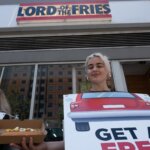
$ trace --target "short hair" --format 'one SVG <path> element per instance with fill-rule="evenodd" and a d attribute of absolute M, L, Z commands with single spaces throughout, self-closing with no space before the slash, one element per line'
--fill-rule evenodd
<path fill-rule="evenodd" d="M 109 61 L 108 57 L 104 55 L 101 53 L 94 53 L 88 56 L 87 57 L 85 63 L 85 71 L 87 71 L 87 69 L 88 63 L 91 58 L 97 57 L 101 58 L 105 65 L 109 73 L 111 72 L 110 62 Z"/>

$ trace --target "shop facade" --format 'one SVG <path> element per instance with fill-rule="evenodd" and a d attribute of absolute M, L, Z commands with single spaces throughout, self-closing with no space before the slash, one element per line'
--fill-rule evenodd
<path fill-rule="evenodd" d="M 97 21 L 95 20 L 67 22 L 45 22 L 18 24 L 16 20 L 19 6 L 21 5 L 14 1 L 4 1 L 0 6 L 0 17 L 2 18 L 0 24 L 0 83 L 1 87 L 6 93 L 15 110 L 14 114 L 18 113 L 21 118 L 42 118 L 52 123 L 52 126 L 59 126 L 63 117 L 62 106 L 63 94 L 75 93 L 83 91 L 87 84 L 85 77 L 84 66 L 85 57 L 94 52 L 100 52 L 108 56 L 110 60 L 112 71 L 112 82 L 114 90 L 121 91 L 125 91 L 150 94 L 150 19 L 148 15 L 150 12 L 150 1 L 146 0 L 111 0 L 109 2 L 112 18 L 107 21 Z M 30 3 L 35 1 L 24 1 L 24 3 Z M 5 14 L 6 18 L 3 18 L 3 14 Z M 53 1 L 44 1 L 48 3 Z"/>

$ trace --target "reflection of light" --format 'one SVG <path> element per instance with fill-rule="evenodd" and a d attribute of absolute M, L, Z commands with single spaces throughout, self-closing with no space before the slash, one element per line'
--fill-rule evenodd
<path fill-rule="evenodd" d="M 76 103 L 71 103 L 71 107 L 70 105 L 71 109 L 79 108 L 78 107 L 80 106 Z"/>
<path fill-rule="evenodd" d="M 0 112 L 0 119 L 3 119 L 6 114 L 7 113 Z"/>
<path fill-rule="evenodd" d="M 125 106 L 123 105 L 103 105 L 103 108 L 125 108 Z"/>
<path fill-rule="evenodd" d="M 134 95 L 130 94 L 132 93 L 122 92 L 99 92 L 97 93 L 83 93 L 82 98 L 86 99 L 93 98 L 109 98 L 107 97 L 112 98 L 134 98 Z"/>
<path fill-rule="evenodd" d="M 78 112 L 74 112 L 68 113 L 68 116 L 74 120 L 79 121 L 81 122 L 81 120 L 83 121 L 84 118 L 87 121 L 86 119 L 90 120 L 95 119 L 106 118 L 104 119 L 109 118 L 116 118 L 120 117 L 118 118 L 122 117 L 120 118 L 125 117 L 126 119 L 126 117 L 130 118 L 130 117 L 134 118 L 133 117 L 137 118 L 138 117 L 142 118 L 145 117 L 150 117 L 150 112 L 149 108 L 148 110 L 119 110 L 115 109 L 117 110 L 113 110 L 97 111 L 90 111 Z"/>
<path fill-rule="evenodd" d="M 145 102 L 147 103 L 145 104 L 149 106 L 150 104 L 149 102 Z"/>
<path fill-rule="evenodd" d="M 53 135 L 54 137 L 58 137 L 57 136 L 54 132 Z"/>

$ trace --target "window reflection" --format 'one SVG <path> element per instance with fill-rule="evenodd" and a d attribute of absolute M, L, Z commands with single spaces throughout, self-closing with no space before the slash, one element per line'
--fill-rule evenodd
<path fill-rule="evenodd" d="M 18 114 L 20 119 L 25 119 L 29 118 L 30 107 L 30 103 L 32 88 L 32 84 L 33 78 L 32 73 L 34 70 L 34 66 L 6 66 L 3 73 L 2 83 L 1 81 L 1 87 L 4 91 L 9 101 L 12 108 L 12 115 L 14 115 Z"/>
<path fill-rule="evenodd" d="M 43 118 L 49 125 L 49 127 L 60 127 L 62 123 L 63 115 L 63 94 L 68 94 L 72 93 L 72 83 L 67 80 L 72 76 L 72 66 L 70 65 L 63 64 L 59 65 L 55 64 L 57 65 L 39 65 L 38 67 L 38 71 L 36 89 L 35 109 L 34 110 L 34 118 Z M 69 71 L 69 75 L 68 73 Z"/>
<path fill-rule="evenodd" d="M 38 65 L 38 71 L 37 75 L 35 97 L 34 106 L 34 110 L 33 119 L 42 119 L 48 123 L 50 128 L 51 127 L 59 127 L 62 125 L 63 113 L 63 95 L 66 94 L 71 94 L 73 89 L 72 88 L 72 80 L 73 82 L 72 75 L 72 69 L 75 68 L 76 72 L 76 82 L 77 92 L 82 92 L 87 90 L 89 85 L 85 77 L 85 73 L 84 69 L 83 64 L 48 64 L 46 65 Z M 36 66 L 29 66 L 25 65 L 27 66 L 8 66 L 4 68 L 2 81 L 1 86 L 1 87 L 5 92 L 9 100 L 12 107 L 13 113 L 13 115 L 18 114 L 19 114 L 20 119 L 25 119 L 29 118 L 30 106 L 31 99 L 33 86 L 34 68 Z M 0 68 L 2 70 L 3 67 Z"/>
<path fill-rule="evenodd" d="M 86 76 L 85 71 L 83 64 L 78 64 L 78 66 L 76 68 L 76 72 L 77 80 L 76 78 L 77 86 L 77 92 L 84 92 L 89 91 L 90 87 L 89 89 L 90 85 L 90 83 L 86 80 Z"/>

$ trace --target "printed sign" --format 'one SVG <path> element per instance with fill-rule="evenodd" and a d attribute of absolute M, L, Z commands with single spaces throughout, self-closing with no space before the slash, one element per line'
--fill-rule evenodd
<path fill-rule="evenodd" d="M 94 0 L 96 1 L 86 2 L 64 2 L 38 3 L 20 4 L 18 11 L 17 18 L 17 20 L 16 18 L 18 24 L 22 23 L 45 22 L 57 22 L 76 21 L 85 21 L 90 20 L 105 21 L 109 21 L 111 20 L 111 16 L 110 12 L 111 12 L 108 0 Z"/>
<path fill-rule="evenodd" d="M 65 150 L 78 150 L 76 149 L 93 150 L 150 150 L 150 97 L 146 94 L 136 94 L 124 92 L 95 92 L 97 93 L 91 92 L 93 93 L 85 93 L 64 95 L 64 130 Z"/>

